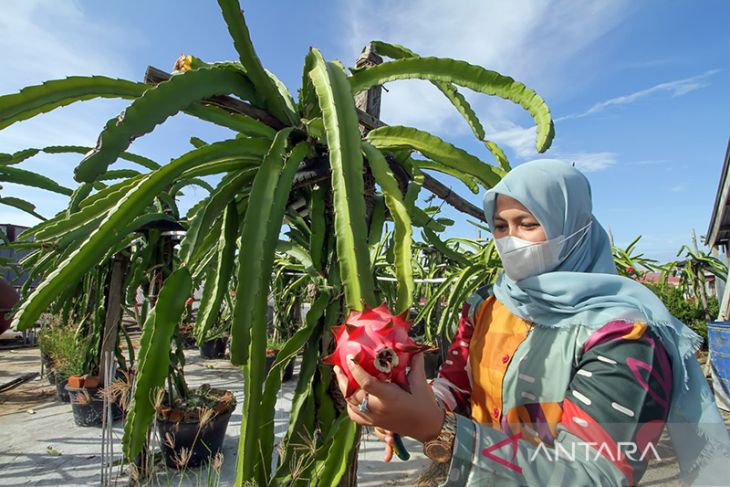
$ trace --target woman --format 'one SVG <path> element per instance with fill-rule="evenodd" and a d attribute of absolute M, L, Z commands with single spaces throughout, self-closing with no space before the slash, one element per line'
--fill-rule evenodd
<path fill-rule="evenodd" d="M 347 362 L 361 388 L 347 398 L 350 418 L 362 425 L 373 425 L 390 448 L 393 431 L 424 442 L 424 453 L 435 461 L 450 465 L 445 485 L 605 485 L 635 485 L 641 478 L 650 459 L 660 457 L 656 445 L 666 422 L 685 478 L 705 485 L 728 484 L 729 437 L 694 355 L 700 338 L 671 316 L 653 293 L 635 281 L 617 276 L 606 232 L 592 215 L 591 192 L 587 178 L 569 165 L 553 161 L 538 161 L 518 166 L 485 195 L 484 210 L 505 269 L 494 285 L 475 293 L 465 304 L 456 335 L 437 379 L 430 386 L 425 380 L 422 355 L 415 356 L 410 370 L 410 394 L 395 385 L 377 381 L 351 360 Z M 343 392 L 347 383 L 343 371 L 335 369 Z"/>

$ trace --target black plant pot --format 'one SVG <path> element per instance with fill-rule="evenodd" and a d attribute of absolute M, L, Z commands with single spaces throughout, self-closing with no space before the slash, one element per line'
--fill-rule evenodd
<path fill-rule="evenodd" d="M 283 372 L 282 381 L 286 382 L 292 379 L 294 375 L 294 364 L 295 358 L 292 358 L 289 362 L 285 367 Z M 276 354 L 272 355 L 266 355 L 266 363 L 265 374 L 268 374 L 277 358 Z"/>
<path fill-rule="evenodd" d="M 69 395 L 75 423 L 79 426 L 85 427 L 92 426 L 101 426 L 103 422 L 103 414 L 104 406 L 103 399 L 97 395 L 100 388 L 77 388 L 66 385 L 65 388 Z M 112 420 L 115 421 L 122 418 L 123 413 L 118 404 L 112 403 Z"/>
<path fill-rule="evenodd" d="M 206 463 L 221 450 L 224 440 L 227 426 L 235 406 L 235 401 L 228 410 L 213 417 L 207 425 L 199 432 L 200 427 L 199 422 L 186 422 L 180 421 L 176 422 L 158 417 L 157 421 L 162 453 L 168 467 L 181 469 L 186 468 L 194 468 Z M 180 463 L 183 450 L 191 453 L 186 465 Z M 172 440 L 174 449 L 169 445 Z"/>
<path fill-rule="evenodd" d="M 67 383 L 69 379 L 62 379 L 61 376 L 57 376 L 55 380 L 56 394 L 56 400 L 63 402 L 70 402 L 70 396 L 66 388 Z"/>
<path fill-rule="evenodd" d="M 294 375 L 294 358 L 292 358 L 289 362 L 284 369 L 282 380 L 282 381 L 286 382 L 292 379 Z"/>
<path fill-rule="evenodd" d="M 228 337 L 220 337 L 203 343 L 200 347 L 200 354 L 201 358 L 206 359 L 221 359 L 225 357 L 225 353 L 228 340 Z"/>

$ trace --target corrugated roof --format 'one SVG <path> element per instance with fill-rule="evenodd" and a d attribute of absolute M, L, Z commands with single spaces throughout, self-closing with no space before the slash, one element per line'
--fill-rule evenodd
<path fill-rule="evenodd" d="M 705 239 L 705 244 L 711 247 L 719 246 L 721 245 L 727 247 L 730 240 L 730 180 L 729 176 L 730 156 L 730 139 L 729 139 L 722 171 L 716 196 L 715 203 L 710 223 Z"/>

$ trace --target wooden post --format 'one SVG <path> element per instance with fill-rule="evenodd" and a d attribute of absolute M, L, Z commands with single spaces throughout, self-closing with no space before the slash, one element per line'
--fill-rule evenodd
<path fill-rule="evenodd" d="M 109 352 L 114 353 L 117 343 L 118 333 L 122 315 L 123 284 L 128 262 L 127 257 L 119 253 L 114 257 L 107 297 L 105 322 L 103 331 L 102 342 L 100 348 L 100 383 L 105 386 L 109 385 L 103 383 L 106 374 L 105 352 Z"/>
<path fill-rule="evenodd" d="M 380 115 L 381 98 L 382 94 L 382 86 L 378 85 L 370 88 L 366 91 L 358 93 L 355 97 L 355 102 L 357 109 L 362 111 L 369 115 L 375 119 L 379 119 Z M 362 68 L 371 67 L 382 63 L 382 58 L 375 53 L 372 43 L 366 46 L 356 62 L 356 68 Z M 366 135 L 371 128 L 362 124 L 360 126 L 361 135 Z"/>
<path fill-rule="evenodd" d="M 382 90 L 382 86 L 374 86 L 365 91 L 358 93 L 355 97 L 355 104 L 357 109 L 364 112 L 376 119 L 379 119 Z M 375 185 L 375 179 L 369 164 L 365 160 L 364 171 L 364 189 L 366 213 L 366 221 L 369 229 L 371 221 L 374 207 Z M 382 63 L 382 58 L 375 53 L 372 43 L 366 46 L 356 62 L 356 68 L 367 68 Z M 362 138 L 371 130 L 361 123 L 359 127 Z"/>

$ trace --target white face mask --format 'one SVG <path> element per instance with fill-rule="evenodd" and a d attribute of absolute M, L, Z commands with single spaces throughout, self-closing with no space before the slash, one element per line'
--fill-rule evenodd
<path fill-rule="evenodd" d="M 511 236 L 495 239 L 495 244 L 502 261 L 505 273 L 514 281 L 520 280 L 554 270 L 562 261 L 566 259 L 589 232 L 592 221 L 567 237 L 562 235 L 542 242 L 532 242 Z M 583 232 L 573 246 L 561 260 L 560 256 L 566 241 L 581 232 Z"/>

